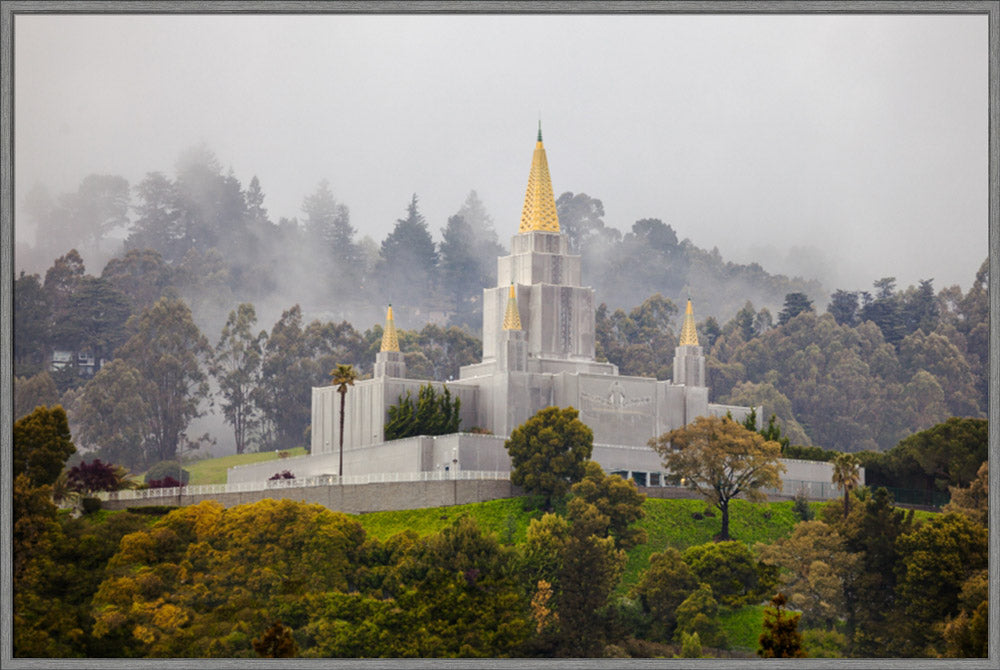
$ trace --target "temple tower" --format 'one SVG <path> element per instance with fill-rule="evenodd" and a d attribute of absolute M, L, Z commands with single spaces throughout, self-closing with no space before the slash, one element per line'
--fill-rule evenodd
<path fill-rule="evenodd" d="M 687 302 L 685 317 L 678 346 L 675 349 L 673 368 L 674 376 L 673 380 L 674 384 L 696 387 L 705 387 L 705 358 L 702 347 L 699 345 L 693 312 L 692 302 L 690 297 Z"/>
<path fill-rule="evenodd" d="M 406 378 L 406 366 L 404 356 L 399 349 L 398 338 L 394 322 L 391 303 L 387 309 L 386 324 L 383 334 L 380 351 L 376 355 L 373 376 L 377 378 L 383 377 Z"/>
<path fill-rule="evenodd" d="M 580 256 L 570 254 L 567 235 L 561 234 L 540 126 L 532 159 L 518 234 L 512 238 L 510 255 L 498 258 L 498 285 L 484 290 L 483 362 L 498 361 L 504 336 L 503 325 L 509 293 L 513 292 L 520 309 L 520 321 L 524 335 L 527 359 L 541 362 L 538 366 L 529 362 L 528 369 L 542 371 L 550 367 L 544 361 L 557 362 L 564 370 L 566 362 L 594 363 L 595 345 L 594 291 L 581 285 Z"/>

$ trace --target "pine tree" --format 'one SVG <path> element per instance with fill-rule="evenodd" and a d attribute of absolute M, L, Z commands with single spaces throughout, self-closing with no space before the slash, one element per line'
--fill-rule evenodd
<path fill-rule="evenodd" d="M 798 631 L 798 624 L 801 614 L 797 613 L 792 614 L 785 609 L 786 601 L 785 595 L 779 592 L 772 598 L 771 605 L 764 610 L 764 630 L 759 638 L 758 656 L 765 658 L 801 658 L 807 656 L 802 647 L 802 635 Z"/>

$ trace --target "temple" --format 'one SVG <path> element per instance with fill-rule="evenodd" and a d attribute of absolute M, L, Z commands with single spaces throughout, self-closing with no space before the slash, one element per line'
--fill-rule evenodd
<path fill-rule="evenodd" d="M 409 391 L 414 395 L 428 381 L 407 378 L 405 359 L 399 349 L 391 304 L 388 308 L 381 350 L 376 356 L 373 378 L 356 382 L 346 395 L 344 435 L 344 473 L 337 473 L 340 399 L 334 386 L 312 388 L 311 455 L 296 465 L 296 476 L 424 472 L 440 470 L 509 471 L 511 465 L 503 444 L 510 432 L 546 406 L 577 407 L 581 420 L 594 431 L 593 458 L 606 470 L 634 478 L 641 485 L 660 485 L 663 471 L 659 456 L 648 446 L 649 439 L 692 422 L 697 416 L 730 414 L 741 421 L 750 409 L 710 403 L 705 373 L 705 356 L 698 342 L 692 301 L 688 299 L 679 344 L 675 349 L 673 381 L 620 375 L 616 365 L 595 359 L 595 298 L 593 289 L 581 285 L 581 257 L 569 252 L 568 237 L 561 232 L 540 128 L 531 164 L 518 233 L 512 237 L 510 255 L 498 258 L 497 286 L 483 290 L 483 360 L 461 368 L 459 379 L 446 383 L 451 395 L 460 399 L 461 432 L 453 435 L 384 441 L 384 430 L 388 409 Z M 230 482 L 254 478 L 255 468 L 230 470 Z M 445 383 L 429 382 L 440 392 Z"/>

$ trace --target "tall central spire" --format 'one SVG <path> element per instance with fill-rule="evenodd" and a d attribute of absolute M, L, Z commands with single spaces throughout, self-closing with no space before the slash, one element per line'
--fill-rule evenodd
<path fill-rule="evenodd" d="M 685 316 L 680 337 L 679 346 L 699 346 L 696 327 L 693 312 L 692 301 L 688 298 Z"/>
<path fill-rule="evenodd" d="M 387 308 L 386 324 L 383 334 L 380 352 L 400 352 L 398 338 L 395 326 L 391 304 Z"/>
<path fill-rule="evenodd" d="M 538 136 L 533 156 L 520 224 L 519 233 L 538 231 L 558 233 L 560 231 L 558 217 L 548 168 L 546 155 L 542 140 L 541 125 L 539 120 Z"/>

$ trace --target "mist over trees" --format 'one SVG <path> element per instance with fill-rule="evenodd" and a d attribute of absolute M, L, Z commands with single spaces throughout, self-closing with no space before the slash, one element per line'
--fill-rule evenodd
<path fill-rule="evenodd" d="M 421 212 L 419 194 L 400 204 L 400 219 L 382 242 L 360 236 L 348 208 L 327 180 L 304 188 L 301 218 L 273 220 L 266 207 L 266 186 L 254 177 L 244 186 L 203 144 L 182 153 L 171 173 L 155 171 L 131 187 L 120 177 L 91 174 L 74 192 L 53 197 L 40 187 L 32 191 L 25 211 L 38 232 L 34 248 L 19 242 L 16 260 L 22 270 L 14 281 L 14 363 L 19 407 L 29 412 L 31 399 L 63 402 L 75 422 L 85 406 L 106 416 L 145 416 L 134 362 L 124 360 L 98 379 L 102 367 L 125 357 L 126 325 L 165 299 L 184 306 L 199 337 L 217 345 L 194 352 L 209 389 L 191 415 L 214 414 L 213 437 L 248 448 L 284 448 L 308 443 L 309 386 L 326 384 L 334 363 L 350 363 L 363 375 L 370 372 L 388 302 L 403 325 L 399 342 L 412 377 L 446 381 L 481 356 L 482 288 L 498 283 L 496 257 L 505 252 L 493 219 L 474 190 L 445 221 L 427 221 Z M 764 406 L 794 444 L 848 450 L 887 449 L 906 436 L 954 416 L 984 416 L 988 384 L 988 264 L 984 262 L 967 293 L 956 286 L 935 289 L 931 278 L 902 290 L 893 277 L 875 278 L 870 291 L 836 289 L 830 295 L 815 281 L 768 274 L 761 265 L 726 262 L 716 250 L 701 250 L 659 218 L 643 218 L 623 232 L 612 226 L 600 198 L 566 191 L 556 199 L 561 225 L 582 260 L 583 282 L 597 292 L 596 353 L 626 374 L 670 379 L 684 301 L 692 296 L 712 394 L 715 401 Z M 107 406 L 96 389 L 130 394 L 128 407 Z M 244 309 L 238 342 L 230 315 Z M 110 435 L 90 425 L 83 436 Z M 105 440 L 109 459 L 117 441 Z"/>

